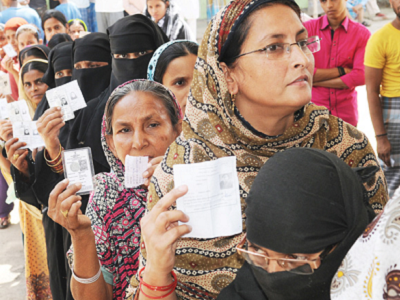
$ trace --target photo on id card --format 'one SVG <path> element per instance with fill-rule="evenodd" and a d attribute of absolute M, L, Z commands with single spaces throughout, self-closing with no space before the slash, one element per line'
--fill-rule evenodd
<path fill-rule="evenodd" d="M 94 175 L 94 169 L 93 165 L 91 149 L 87 147 L 88 148 L 83 148 L 67 150 L 64 150 L 62 154 L 62 159 L 64 171 L 65 178 L 69 179 L 69 185 L 80 183 L 82 184 L 82 188 L 77 192 L 77 195 L 82 195 L 89 194 L 93 191 L 95 187 L 93 179 Z"/>

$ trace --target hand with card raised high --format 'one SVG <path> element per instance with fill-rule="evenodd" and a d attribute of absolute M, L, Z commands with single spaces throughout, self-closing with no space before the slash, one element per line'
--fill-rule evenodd
<path fill-rule="evenodd" d="M 7 141 L 13 137 L 13 130 L 11 121 L 7 120 L 0 120 L 0 137 L 3 141 Z"/>
<path fill-rule="evenodd" d="M 6 142 L 5 147 L 7 154 L 9 160 L 14 167 L 22 173 L 25 177 L 29 177 L 29 171 L 28 162 L 26 158 L 29 152 L 28 149 L 19 149 L 27 144 L 23 142 L 19 142 L 19 138 L 11 138 Z"/>
<path fill-rule="evenodd" d="M 36 124 L 38 131 L 42 138 L 45 143 L 45 147 L 47 151 L 49 156 L 53 159 L 57 158 L 60 152 L 60 145 L 59 136 L 60 130 L 65 124 L 63 119 L 63 115 L 60 107 L 54 107 L 47 110 L 38 120 Z"/>

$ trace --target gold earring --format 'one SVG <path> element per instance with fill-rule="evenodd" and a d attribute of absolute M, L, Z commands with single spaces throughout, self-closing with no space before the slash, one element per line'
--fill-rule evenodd
<path fill-rule="evenodd" d="M 232 113 L 234 113 L 235 105 L 236 95 L 235 94 L 231 94 L 232 108 Z"/>

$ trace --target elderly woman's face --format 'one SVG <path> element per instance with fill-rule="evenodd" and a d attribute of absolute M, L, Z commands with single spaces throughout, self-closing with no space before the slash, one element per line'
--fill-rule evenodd
<path fill-rule="evenodd" d="M 237 105 L 239 109 L 244 106 L 249 105 L 280 110 L 284 113 L 297 110 L 306 104 L 311 100 L 312 80 L 314 65 L 314 59 L 312 53 L 306 54 L 296 45 L 291 45 L 291 54 L 279 59 L 272 59 L 266 55 L 266 51 L 260 51 L 238 58 L 230 71 L 237 85 Z M 241 50 L 241 54 L 264 48 L 275 43 L 294 43 L 307 38 L 308 34 L 295 12 L 287 6 L 278 4 L 273 6 L 265 7 L 254 13 L 250 16 L 250 28 Z"/>
<path fill-rule="evenodd" d="M 135 156 L 149 156 L 149 160 L 164 155 L 168 147 L 180 133 L 180 126 L 173 126 L 167 110 L 162 101 L 150 93 L 144 92 L 131 92 L 120 100 L 115 106 L 112 117 L 112 128 L 113 132 L 112 136 L 107 135 L 107 142 L 116 157 L 120 159 L 125 165 L 125 159 L 126 155 Z"/>

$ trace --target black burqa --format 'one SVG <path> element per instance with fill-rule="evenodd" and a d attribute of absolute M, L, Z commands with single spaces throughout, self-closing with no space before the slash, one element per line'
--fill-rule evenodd
<path fill-rule="evenodd" d="M 352 169 L 335 155 L 324 151 L 307 148 L 294 148 L 275 155 L 262 167 L 255 180 L 247 199 L 246 218 L 247 240 L 256 245 L 281 253 L 301 253 L 308 254 L 317 253 L 332 245 L 338 245 L 322 262 L 312 275 L 299 275 L 285 271 L 272 273 L 246 262 L 233 282 L 219 295 L 218 300 L 241 300 L 245 299 L 260 300 L 330 300 L 330 287 L 332 279 L 348 251 L 375 215 L 368 203 L 368 195 L 362 183 L 378 170 L 377 166 L 359 169 Z"/>
<path fill-rule="evenodd" d="M 110 168 L 104 154 L 101 144 L 101 129 L 102 119 L 107 101 L 113 90 L 118 86 L 132 79 L 143 79 L 147 78 L 147 68 L 153 53 L 150 53 L 135 59 L 118 59 L 112 58 L 112 72 L 109 87 L 98 97 L 90 101 L 87 107 L 82 110 L 78 115 L 75 121 L 69 137 L 68 146 L 71 149 L 83 147 L 91 147 L 94 166 L 96 173 L 105 172 L 109 172 Z M 169 40 L 160 28 L 152 21 L 142 15 L 132 15 L 123 18 L 107 29 L 110 42 L 112 54 L 124 54 L 149 50 L 155 51 L 160 46 Z"/>
<path fill-rule="evenodd" d="M 98 96 L 109 86 L 111 73 L 111 54 L 110 43 L 107 35 L 103 33 L 92 33 L 79 39 L 76 39 L 73 44 L 72 59 L 74 65 L 79 62 L 85 61 L 98 62 L 105 62 L 109 65 L 95 68 L 73 69 L 72 80 L 77 80 L 86 102 L 90 101 Z"/>
<path fill-rule="evenodd" d="M 24 57 L 35 56 L 35 58 L 38 58 L 48 60 L 48 58 L 50 50 L 51 49 L 44 45 L 31 45 L 33 46 L 26 47 L 20 51 L 19 55 L 19 59 L 20 67 L 21 68 L 23 64 L 22 62 Z"/>

